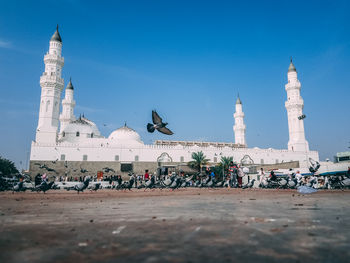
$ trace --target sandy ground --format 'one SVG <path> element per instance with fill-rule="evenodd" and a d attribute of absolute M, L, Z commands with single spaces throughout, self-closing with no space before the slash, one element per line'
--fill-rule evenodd
<path fill-rule="evenodd" d="M 104 190 L 79 194 L 62 190 L 50 191 L 46 193 L 0 193 L 0 262 L 282 262 L 350 262 L 350 191 L 321 191 L 308 195 L 299 195 L 296 190 L 288 190 L 192 189 L 183 189 L 174 191 L 157 189 L 153 191 L 135 190 L 131 192 Z"/>

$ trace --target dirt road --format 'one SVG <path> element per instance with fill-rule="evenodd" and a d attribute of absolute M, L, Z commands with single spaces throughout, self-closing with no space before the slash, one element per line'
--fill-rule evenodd
<path fill-rule="evenodd" d="M 321 191 L 308 195 L 300 195 L 294 190 L 256 190 L 222 189 L 218 190 L 200 189 L 184 189 L 175 191 L 163 190 L 146 191 L 138 190 L 130 192 L 103 190 L 96 192 L 85 192 L 81 194 L 59 190 L 42 193 L 0 193 L 0 262 L 235 262 L 349 262 L 350 254 L 350 191 Z"/>

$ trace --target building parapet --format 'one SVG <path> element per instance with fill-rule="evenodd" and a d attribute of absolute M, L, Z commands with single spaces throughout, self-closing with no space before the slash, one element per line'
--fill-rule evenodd
<path fill-rule="evenodd" d="M 156 140 L 154 144 L 157 145 L 167 145 L 174 146 L 178 145 L 185 146 L 192 146 L 207 147 L 211 146 L 218 147 L 222 147 L 241 148 L 246 148 L 246 145 L 240 144 L 231 143 L 223 142 L 211 142 L 191 141 L 176 141 L 160 140 Z"/>
<path fill-rule="evenodd" d="M 174 145 L 160 144 L 154 144 L 146 145 L 148 144 L 143 144 L 139 146 L 128 146 L 111 144 L 107 142 L 103 142 L 103 139 L 100 139 L 98 144 L 92 144 L 72 143 L 55 143 L 57 144 L 49 143 L 42 143 L 32 142 L 32 146 L 40 147 L 67 148 L 75 148 L 79 149 L 90 148 L 99 148 L 122 149 L 151 149 L 174 150 L 183 150 L 185 149 L 191 151 L 200 151 L 201 149 L 206 150 L 230 151 L 235 152 L 245 152 L 249 153 L 256 152 L 285 153 L 289 153 L 293 152 L 297 154 L 300 153 L 306 154 L 304 151 L 300 152 L 295 151 L 291 151 L 287 149 L 274 149 L 270 148 L 266 149 L 254 148 L 237 148 L 225 146 L 226 147 L 215 147 L 213 146 L 209 148 L 205 147 L 200 147 L 196 145 L 189 144 L 184 146 L 178 144 Z M 313 154 L 317 153 L 317 151 L 308 151 L 308 153 Z M 98 140 L 98 138 L 92 140 Z"/>

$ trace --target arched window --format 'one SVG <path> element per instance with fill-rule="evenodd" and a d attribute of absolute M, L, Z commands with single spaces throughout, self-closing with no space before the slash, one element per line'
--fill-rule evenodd
<path fill-rule="evenodd" d="M 214 161 L 216 164 L 217 160 L 217 157 L 214 157 Z"/>
<path fill-rule="evenodd" d="M 119 161 L 119 155 L 115 155 L 115 161 Z"/>
<path fill-rule="evenodd" d="M 180 158 L 180 162 L 184 162 L 184 157 L 182 155 Z"/>
<path fill-rule="evenodd" d="M 49 107 L 50 103 L 49 99 L 46 103 L 46 112 L 48 112 Z"/>
<path fill-rule="evenodd" d="M 62 137 L 65 137 L 65 132 L 63 130 L 62 135 Z"/>
<path fill-rule="evenodd" d="M 91 133 L 91 138 L 95 137 L 94 136 L 94 133 Z"/>
<path fill-rule="evenodd" d="M 76 137 L 79 137 L 80 135 L 79 131 L 76 132 Z"/>
<path fill-rule="evenodd" d="M 139 161 L 139 156 L 137 154 L 135 157 L 135 161 Z"/>

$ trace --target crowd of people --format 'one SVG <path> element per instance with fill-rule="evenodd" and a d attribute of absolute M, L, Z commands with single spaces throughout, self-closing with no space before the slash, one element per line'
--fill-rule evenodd
<path fill-rule="evenodd" d="M 243 168 L 233 162 L 231 162 L 228 167 L 226 171 L 224 181 L 229 181 L 229 187 L 242 187 L 242 180 L 245 175 Z M 160 174 L 156 175 L 149 172 L 149 170 L 145 170 L 145 174 L 130 174 L 133 178 L 135 186 L 136 187 L 148 181 L 154 176 L 156 181 L 168 179 L 171 176 L 175 174 L 175 172 L 171 172 L 167 174 Z M 318 178 L 312 175 L 308 176 L 302 175 L 298 169 L 295 173 L 291 168 L 288 174 L 288 179 L 292 180 L 296 179 L 298 184 L 299 185 L 303 185 L 311 182 L 315 180 L 321 185 L 325 184 L 326 178 Z M 210 168 L 204 173 L 199 173 L 193 176 L 189 184 L 194 184 L 195 181 L 200 180 L 204 177 L 210 178 L 211 180 L 216 181 L 222 178 L 221 175 L 216 175 L 214 169 Z M 265 181 L 277 181 L 278 179 L 273 169 L 272 171 L 265 172 L 262 167 L 258 173 L 258 180 L 261 185 Z M 121 175 L 106 175 L 101 178 L 94 176 L 93 178 L 89 177 L 93 181 L 108 181 L 110 185 L 117 184 L 121 184 L 123 180 Z M 60 182 L 84 182 L 87 176 L 59 176 L 55 178 L 55 181 Z M 39 185 L 43 181 L 47 181 L 49 177 L 45 174 L 37 174 L 35 177 L 35 185 Z M 345 176 L 350 179 L 350 166 Z M 184 172 L 180 172 L 179 174 L 180 178 L 185 176 Z"/>
<path fill-rule="evenodd" d="M 121 175 L 106 175 L 102 177 L 93 176 L 92 178 L 88 175 L 74 176 L 62 175 L 60 176 L 56 176 L 55 179 L 56 182 L 84 182 L 87 176 L 93 181 L 108 181 L 112 185 L 116 183 L 121 184 L 123 180 Z M 242 170 L 238 165 L 233 162 L 231 162 L 228 168 L 225 173 L 226 178 L 223 178 L 225 181 L 229 181 L 231 187 L 242 187 L 242 178 L 244 174 Z M 136 187 L 150 180 L 154 176 L 157 181 L 161 180 L 165 180 L 172 176 L 176 172 L 170 172 L 166 174 L 158 174 L 158 175 L 150 173 L 149 170 L 145 170 L 145 174 L 129 174 L 133 177 L 135 186 Z M 195 174 L 189 184 L 194 184 L 195 181 L 203 179 L 204 177 L 208 177 L 212 180 L 217 181 L 222 179 L 222 174 L 216 174 L 213 168 L 209 168 L 204 172 Z M 44 180 L 48 180 L 48 176 L 45 174 L 37 174 L 34 179 L 35 185 L 39 184 Z M 185 176 L 185 172 L 181 171 L 177 174 L 181 177 Z"/>

